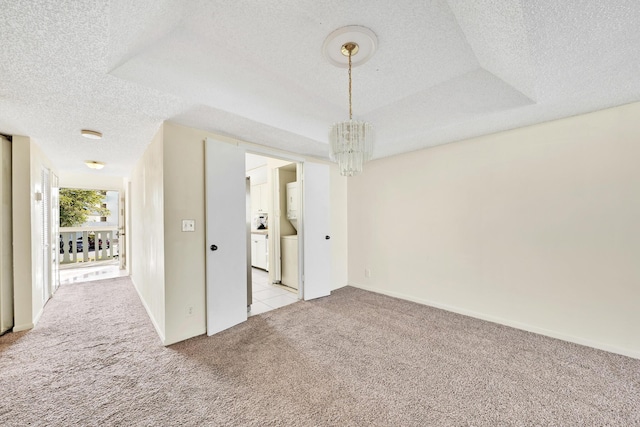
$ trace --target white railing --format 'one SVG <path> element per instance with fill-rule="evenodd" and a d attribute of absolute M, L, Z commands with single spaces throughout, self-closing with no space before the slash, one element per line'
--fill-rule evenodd
<path fill-rule="evenodd" d="M 66 264 L 78 262 L 101 261 L 111 260 L 118 257 L 118 242 L 117 227 L 60 227 L 60 235 L 58 243 L 61 264 Z"/>

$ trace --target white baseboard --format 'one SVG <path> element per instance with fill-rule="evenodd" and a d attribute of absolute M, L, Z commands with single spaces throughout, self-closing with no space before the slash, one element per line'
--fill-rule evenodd
<path fill-rule="evenodd" d="M 41 307 L 39 311 L 35 317 L 33 321 L 34 328 L 36 326 L 39 321 L 44 311 L 44 307 L 45 306 Z"/>
<path fill-rule="evenodd" d="M 132 277 L 129 276 L 136 292 L 152 323 L 163 345 L 167 345 L 165 343 L 166 340 L 164 335 L 156 321 L 152 313 L 139 291 Z"/>
<path fill-rule="evenodd" d="M 42 307 L 31 323 L 22 324 L 18 325 L 14 325 L 13 328 L 11 328 L 13 332 L 18 332 L 33 329 L 40 319 L 44 311 L 44 307 Z"/>
<path fill-rule="evenodd" d="M 524 323 L 458 307 L 433 301 L 423 299 L 400 293 L 381 290 L 363 285 L 359 283 L 351 282 L 348 285 L 361 289 L 433 307 L 475 318 L 511 327 L 577 344 L 586 346 L 637 359 L 640 359 L 640 351 L 636 351 L 590 340 L 582 337 L 570 335 L 560 332 L 547 329 Z"/>
<path fill-rule="evenodd" d="M 35 326 L 34 323 L 29 323 L 27 324 L 15 325 L 12 329 L 13 332 L 18 332 L 27 330 L 31 329 Z"/>

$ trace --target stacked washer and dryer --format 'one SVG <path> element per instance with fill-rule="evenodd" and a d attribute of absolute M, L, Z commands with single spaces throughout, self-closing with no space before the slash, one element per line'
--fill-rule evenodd
<path fill-rule="evenodd" d="M 299 289 L 298 260 L 298 234 L 281 236 L 281 257 L 282 269 L 281 282 L 282 284 L 295 289 Z M 298 182 L 286 183 L 286 204 L 287 218 L 297 232 L 299 209 Z"/>

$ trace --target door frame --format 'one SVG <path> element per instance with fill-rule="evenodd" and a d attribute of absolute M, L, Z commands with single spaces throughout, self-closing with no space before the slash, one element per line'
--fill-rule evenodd
<path fill-rule="evenodd" d="M 53 294 L 52 279 L 52 257 L 51 248 L 52 244 L 51 239 L 52 226 L 51 228 L 52 218 L 51 177 L 51 170 L 43 165 L 41 168 L 41 185 L 40 200 L 41 222 L 40 227 L 41 231 L 40 236 L 42 256 L 42 301 L 43 307 Z"/>
<path fill-rule="evenodd" d="M 245 148 L 245 153 L 253 154 L 274 159 L 288 161 L 292 163 L 296 163 L 296 180 L 301 183 L 302 177 L 302 169 L 305 162 L 304 158 L 291 153 L 285 153 L 268 149 L 269 148 L 258 147 L 246 144 L 240 144 L 238 145 Z M 303 265 L 304 252 L 302 249 L 302 244 L 304 240 L 304 231 L 301 221 L 298 227 L 298 281 L 299 285 L 297 295 L 299 300 L 304 300 Z M 278 183 L 275 183 L 272 175 L 272 185 L 270 190 L 273 192 Z M 299 201 L 300 211 L 300 217 L 303 217 L 304 213 L 302 206 L 301 200 Z M 269 222 L 275 219 L 274 212 L 269 212 Z M 277 237 L 278 245 L 280 241 L 279 228 L 278 226 Z M 270 258 L 275 255 L 274 251 L 270 251 Z M 299 191 L 298 194 L 301 199 L 302 191 Z M 273 206 L 273 194 L 270 201 Z M 269 265 L 272 266 L 273 264 L 270 259 Z M 277 239 L 273 238 L 274 245 Z M 272 236 L 269 236 L 271 241 Z"/>
<path fill-rule="evenodd" d="M 254 154 L 266 157 L 288 161 L 297 164 L 296 171 L 296 179 L 299 184 L 298 196 L 299 200 L 298 249 L 298 281 L 299 285 L 298 292 L 298 299 L 305 300 L 305 296 L 309 299 L 314 299 L 325 295 L 305 293 L 305 256 L 305 209 L 304 196 L 305 192 L 304 173 L 305 164 L 313 163 L 328 164 L 324 161 L 312 162 L 294 154 L 273 150 L 268 148 L 258 147 L 249 144 L 239 143 L 238 146 L 244 148 L 246 153 Z M 328 177 L 330 180 L 330 169 Z M 328 183 L 329 187 L 330 192 L 330 183 Z M 328 225 L 330 227 L 330 219 Z"/>
<path fill-rule="evenodd" d="M 53 171 L 51 174 L 51 198 L 51 207 L 51 231 L 50 236 L 51 256 L 50 265 L 52 265 L 50 286 L 52 295 L 56 292 L 60 284 L 60 275 L 59 271 L 60 261 L 60 253 L 58 244 L 59 238 L 59 219 L 60 208 L 59 197 L 59 178 Z"/>
<path fill-rule="evenodd" d="M 210 182 L 209 157 L 207 150 L 209 145 L 209 141 L 221 144 L 229 144 L 239 149 L 243 150 L 243 155 L 250 153 L 272 158 L 284 160 L 293 163 L 297 163 L 296 176 L 299 182 L 302 181 L 302 191 L 297 192 L 301 202 L 304 200 L 304 179 L 306 179 L 304 170 L 305 164 L 315 163 L 295 155 L 262 148 L 253 145 L 238 142 L 232 143 L 212 137 L 205 140 L 205 183 Z M 300 203 L 300 207 L 299 246 L 298 250 L 299 262 L 299 280 L 298 299 L 312 299 L 327 295 L 331 292 L 323 293 L 315 292 L 312 296 L 310 292 L 305 292 L 306 285 L 305 276 L 305 265 L 304 261 L 305 251 L 303 250 L 305 233 L 304 217 L 305 219 L 304 203 Z M 212 299 L 214 296 L 209 294 L 213 284 L 208 277 L 206 280 L 206 292 L 207 334 L 212 335 L 236 324 L 240 323 L 247 320 L 246 311 L 243 316 L 244 320 L 237 316 L 227 319 L 224 323 L 226 327 L 213 326 L 213 320 L 208 317 L 210 312 L 215 306 Z M 205 237 L 206 241 L 205 250 L 211 245 L 211 251 L 218 250 L 217 245 L 213 244 L 213 237 L 210 232 L 209 219 L 209 215 L 206 213 L 206 230 Z M 205 202 L 206 210 L 210 209 L 209 205 L 212 201 L 210 191 L 206 189 L 205 194 Z M 209 261 L 210 254 L 207 250 L 207 256 L 205 254 L 207 274 L 211 274 L 210 270 Z M 242 170 L 243 175 L 246 171 L 246 162 Z M 330 182 L 327 182 L 327 191 L 330 191 Z M 327 162 L 316 162 L 325 165 Z M 322 231 L 328 233 L 329 230 Z M 329 283 L 326 287 L 330 288 Z M 329 262 L 331 262 L 329 253 Z M 245 186 L 243 181 L 242 187 Z M 330 197 L 329 193 L 326 197 Z M 243 190 L 243 197 L 245 193 Z"/>

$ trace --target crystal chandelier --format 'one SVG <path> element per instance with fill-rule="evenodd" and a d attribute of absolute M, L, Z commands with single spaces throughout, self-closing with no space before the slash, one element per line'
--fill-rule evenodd
<path fill-rule="evenodd" d="M 343 122 L 335 123 L 330 130 L 329 136 L 330 148 L 330 159 L 338 163 L 341 175 L 346 176 L 353 176 L 362 172 L 364 163 L 371 159 L 373 150 L 373 141 L 374 137 L 372 124 L 362 121 L 353 120 L 352 107 L 352 57 L 357 54 L 360 48 L 357 42 L 350 41 L 342 44 L 340 51 L 342 55 L 348 58 L 349 94 L 349 120 Z M 362 31 L 361 27 L 348 27 L 351 29 L 356 28 L 360 31 Z"/>

